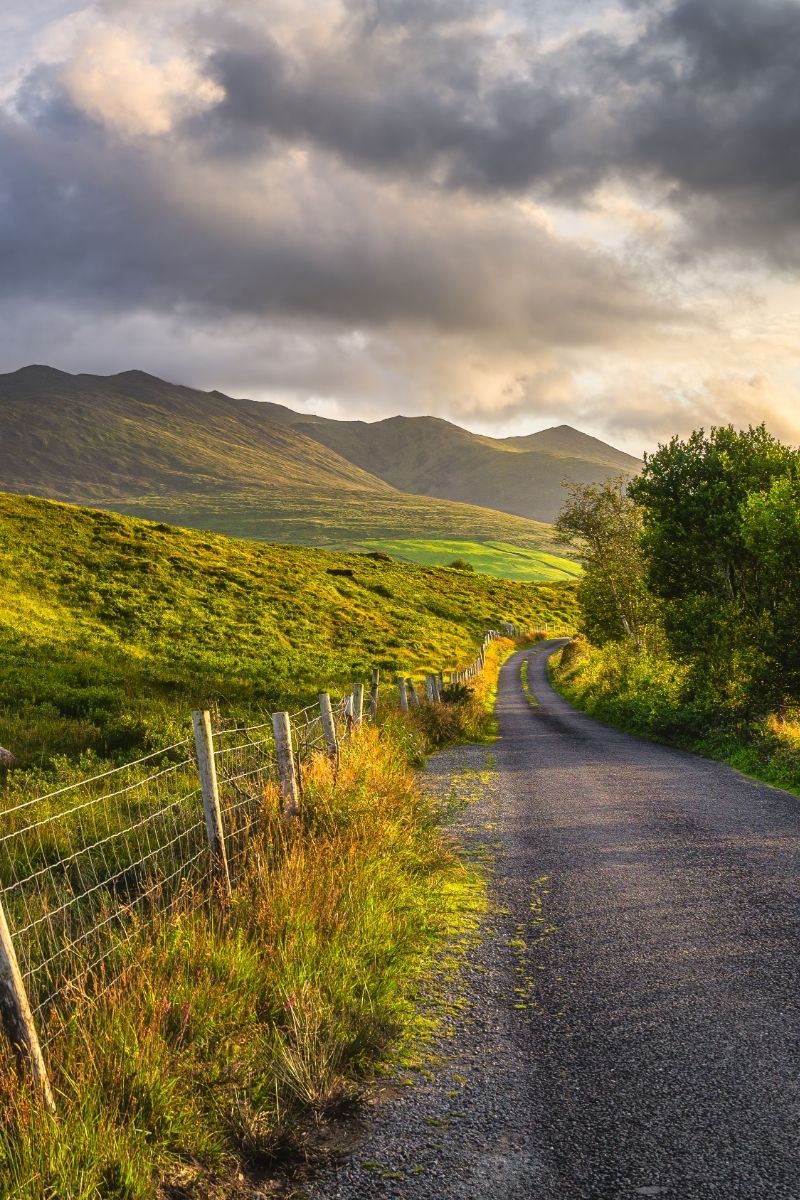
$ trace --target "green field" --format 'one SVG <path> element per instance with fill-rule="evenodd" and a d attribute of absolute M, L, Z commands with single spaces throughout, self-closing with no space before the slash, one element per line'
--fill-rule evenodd
<path fill-rule="evenodd" d="M 463 666 L 472 661 L 485 631 L 506 619 L 527 628 L 544 622 L 569 624 L 575 621 L 574 584 L 512 582 L 482 574 L 396 562 L 374 554 L 338 554 L 318 549 L 242 541 L 45 500 L 0 493 L 0 544 L 4 581 L 0 599 L 0 744 L 16 754 L 20 764 L 48 766 L 54 754 L 76 755 L 86 750 L 120 759 L 185 737 L 190 709 L 214 703 L 239 714 L 302 706 L 324 688 L 342 693 L 377 666 L 388 675 Z"/>
<path fill-rule="evenodd" d="M 310 488 L 294 483 L 279 480 L 251 492 L 222 492 L 212 497 L 203 494 L 145 495 L 109 500 L 82 495 L 79 501 L 134 517 L 220 533 L 229 537 L 348 550 L 363 548 L 368 540 L 446 540 L 452 537 L 502 542 L 549 553 L 559 550 L 561 544 L 552 526 L 498 511 L 431 497 L 410 495 L 390 490 Z"/>
<path fill-rule="evenodd" d="M 368 549 L 382 551 L 401 561 L 431 566 L 446 566 L 455 560 L 470 563 L 476 572 L 504 579 L 527 582 L 562 581 L 578 579 L 582 569 L 575 561 L 542 551 L 529 549 L 501 541 L 476 542 L 455 540 L 391 539 L 375 539 L 362 543 Z"/>

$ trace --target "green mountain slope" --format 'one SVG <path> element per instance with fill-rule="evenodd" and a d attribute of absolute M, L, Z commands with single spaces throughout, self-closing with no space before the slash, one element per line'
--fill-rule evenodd
<path fill-rule="evenodd" d="M 470 540 L 501 540 L 529 548 L 554 549 L 553 532 L 546 525 L 485 508 L 417 495 L 410 481 L 399 489 L 287 422 L 273 420 L 278 407 L 177 386 L 135 371 L 113 376 L 70 375 L 45 367 L 31 367 L 0 377 L 0 488 L 92 504 L 143 517 L 258 539 L 322 545 L 354 545 L 366 538 L 461 537 Z"/>
<path fill-rule="evenodd" d="M 107 500 L 140 495 L 215 493 L 253 487 L 267 489 L 296 486 L 391 494 L 393 489 L 375 476 L 361 470 L 302 433 L 270 421 L 259 404 L 169 384 L 136 370 L 109 377 L 67 374 L 47 367 L 31 367 L 0 377 L 0 410 L 3 436 L 0 445 L 0 477 L 6 490 L 41 492 L 59 499 Z"/>
<path fill-rule="evenodd" d="M 483 575 L 386 561 L 385 556 L 341 555 L 309 548 L 266 545 L 129 519 L 111 513 L 0 492 L 0 554 L 4 582 L 0 595 L 0 743 L 18 755 L 21 765 L 48 764 L 54 752 L 74 756 L 85 749 L 125 758 L 185 737 L 190 709 L 213 702 L 238 715 L 306 704 L 324 687 L 343 691 L 377 664 L 391 681 L 393 673 L 465 665 L 472 660 L 484 631 L 506 618 L 522 625 L 575 621 L 574 585 L 513 583 Z"/>
<path fill-rule="evenodd" d="M 499 440 L 477 435 L 436 417 L 395 417 L 373 423 L 304 419 L 293 427 L 316 439 L 356 465 L 407 491 L 485 506 L 532 519 L 551 522 L 563 503 L 563 481 L 598 482 L 616 473 L 635 474 L 641 465 L 639 460 L 567 426 L 524 437 Z"/>

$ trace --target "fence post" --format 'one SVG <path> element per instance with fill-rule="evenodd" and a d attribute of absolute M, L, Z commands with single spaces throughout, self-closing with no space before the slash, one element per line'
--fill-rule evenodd
<path fill-rule="evenodd" d="M 400 710 L 403 712 L 408 712 L 409 707 L 409 703 L 406 685 L 406 681 L 402 677 L 398 677 L 397 682 Z"/>
<path fill-rule="evenodd" d="M 420 700 L 414 683 L 413 678 L 406 678 L 406 686 L 407 692 L 410 702 L 412 708 L 419 709 L 420 705 Z"/>
<path fill-rule="evenodd" d="M 426 697 L 429 703 L 434 703 L 436 700 L 436 694 L 434 681 L 434 677 L 432 674 L 428 673 L 425 678 L 425 683 Z"/>
<path fill-rule="evenodd" d="M 329 693 L 325 692 L 319 695 L 319 702 L 322 727 L 328 752 L 334 762 L 338 760 L 338 737 Z"/>
<path fill-rule="evenodd" d="M 436 676 L 437 699 L 441 702 L 443 697 L 442 697 L 444 686 L 444 675 L 440 671 Z"/>
<path fill-rule="evenodd" d="M 0 1015 L 20 1068 L 29 1067 L 35 1085 L 48 1112 L 55 1113 L 55 1104 L 30 1005 L 3 907 L 0 902 Z"/>
<path fill-rule="evenodd" d="M 380 671 L 376 667 L 372 672 L 371 681 L 369 714 L 372 721 L 376 721 L 378 710 L 379 685 L 380 675 Z"/>
<path fill-rule="evenodd" d="M 216 769 L 210 713 L 206 710 L 195 710 L 192 715 L 197 761 L 201 784 L 205 821 L 211 856 L 213 876 L 227 898 L 231 897 L 231 885 L 227 862 Z"/>
<path fill-rule="evenodd" d="M 299 794 L 295 762 L 292 744 L 290 719 L 288 712 L 272 713 L 272 720 L 283 805 L 284 817 L 288 823 L 299 814 Z"/>
<path fill-rule="evenodd" d="M 353 691 L 353 718 L 355 726 L 360 726 L 363 719 L 363 707 L 364 685 L 361 683 L 355 683 Z"/>

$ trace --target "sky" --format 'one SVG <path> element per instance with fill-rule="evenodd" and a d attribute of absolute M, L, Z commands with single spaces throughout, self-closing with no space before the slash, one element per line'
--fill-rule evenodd
<path fill-rule="evenodd" d="M 40 361 L 69 371 L 108 374 L 137 367 L 177 382 L 349 419 L 430 413 L 495 436 L 569 423 L 636 453 L 701 426 L 761 422 L 785 440 L 800 443 L 800 0 L 520 0 L 504 5 L 456 0 L 7 0 L 0 10 L 0 371 Z"/>

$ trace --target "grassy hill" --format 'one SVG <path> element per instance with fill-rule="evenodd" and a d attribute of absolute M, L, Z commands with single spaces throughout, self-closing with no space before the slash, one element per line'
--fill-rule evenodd
<path fill-rule="evenodd" d="M 14 751 L 22 766 L 49 765 L 54 754 L 78 755 L 85 750 L 124 759 L 140 748 L 153 749 L 184 736 L 190 708 L 215 702 L 240 714 L 301 706 L 325 687 L 343 691 L 377 665 L 388 674 L 463 665 L 471 661 L 485 629 L 506 618 L 522 625 L 573 621 L 575 610 L 573 585 L 536 585 L 504 581 L 484 575 L 399 563 L 376 557 L 240 541 L 30 497 L 0 493 L 0 538 L 4 583 L 0 598 L 0 744 Z"/>
<path fill-rule="evenodd" d="M 356 545 L 368 537 L 460 537 L 473 540 L 504 540 L 527 548 L 556 549 L 553 531 L 545 525 L 485 508 L 415 495 L 410 485 L 401 490 L 345 458 L 305 432 L 273 419 L 277 407 L 176 386 L 136 371 L 108 377 L 66 374 L 47 367 L 31 367 L 0 377 L 0 488 L 92 505 L 143 517 L 255 539 L 317 545 Z"/>
<path fill-rule="evenodd" d="M 556 554 L 569 554 L 559 541 L 552 526 L 486 508 L 393 491 L 374 492 L 277 484 L 268 490 L 219 493 L 219 495 L 149 496 L 106 502 L 102 505 L 120 513 L 197 529 L 209 529 L 232 537 L 324 547 L 339 550 L 361 550 L 373 539 L 425 538 L 431 540 L 461 539 L 480 541 L 502 540 L 524 548 Z"/>

